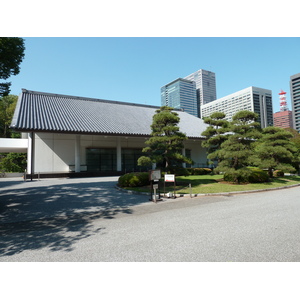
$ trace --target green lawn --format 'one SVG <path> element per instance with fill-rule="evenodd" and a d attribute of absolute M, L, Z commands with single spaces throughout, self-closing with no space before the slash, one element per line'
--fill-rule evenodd
<path fill-rule="evenodd" d="M 300 183 L 300 176 L 288 176 L 280 178 L 275 178 L 271 181 L 267 183 L 243 184 L 234 184 L 226 183 L 222 181 L 223 175 L 193 175 L 189 176 L 182 176 L 176 177 L 176 193 L 181 194 L 190 194 L 189 183 L 192 187 L 192 194 L 196 194 L 219 193 L 226 192 L 243 191 L 265 189 L 271 188 L 282 187 L 296 184 Z M 151 187 L 147 187 L 137 188 L 128 188 L 126 189 L 142 192 L 149 192 Z M 165 190 L 166 192 L 170 191 L 174 191 L 174 185 L 169 183 Z M 164 184 L 162 181 L 160 193 L 164 193 Z"/>

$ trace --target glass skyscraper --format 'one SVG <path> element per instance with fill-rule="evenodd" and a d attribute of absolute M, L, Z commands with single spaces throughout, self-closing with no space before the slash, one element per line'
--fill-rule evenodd
<path fill-rule="evenodd" d="M 179 78 L 162 87 L 161 90 L 161 104 L 175 108 L 182 109 L 187 112 L 197 117 L 201 118 L 201 106 L 212 101 L 216 100 L 216 84 L 215 73 L 201 69 L 183 78 Z"/>
<path fill-rule="evenodd" d="M 300 132 L 300 73 L 290 76 L 290 86 L 291 102 L 292 106 L 293 124 L 293 128 L 299 132 Z"/>
<path fill-rule="evenodd" d="M 205 104 L 209 103 L 217 99 L 216 90 L 216 77 L 214 72 L 209 71 L 201 69 L 185 77 L 184 78 L 188 80 L 195 81 L 196 85 L 197 100 L 198 112 L 199 117 L 201 117 L 201 106 Z"/>
<path fill-rule="evenodd" d="M 188 80 L 181 78 L 179 78 L 166 85 L 161 88 L 161 106 L 167 106 L 171 107 L 175 109 L 181 109 L 186 112 L 197 117 L 199 117 L 197 102 L 196 89 L 196 82 Z"/>

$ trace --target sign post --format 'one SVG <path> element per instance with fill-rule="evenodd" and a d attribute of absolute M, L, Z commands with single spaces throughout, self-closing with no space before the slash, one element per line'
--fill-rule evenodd
<path fill-rule="evenodd" d="M 150 201 L 154 201 L 156 203 L 157 200 L 161 200 L 160 199 L 157 199 L 157 194 L 156 192 L 159 188 L 159 181 L 161 178 L 161 171 L 159 170 L 151 170 L 149 173 L 149 179 L 151 183 L 150 190 L 151 188 L 150 195 Z M 152 190 L 154 190 L 154 195 L 152 193 Z M 158 198 L 159 198 L 159 194 L 158 193 Z M 154 200 L 153 197 L 153 195 L 154 196 Z"/>
<path fill-rule="evenodd" d="M 174 182 L 174 192 L 173 196 L 174 200 L 176 198 L 175 193 L 175 174 L 165 174 L 164 182 Z M 165 192 L 165 187 L 164 189 L 164 194 Z"/>

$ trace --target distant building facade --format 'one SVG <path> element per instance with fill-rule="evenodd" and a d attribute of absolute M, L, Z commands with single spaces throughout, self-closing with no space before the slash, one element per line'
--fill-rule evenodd
<path fill-rule="evenodd" d="M 274 113 L 273 118 L 274 125 L 275 127 L 286 128 L 293 128 L 293 122 L 292 111 L 286 110 L 288 111 L 282 111 Z"/>
<path fill-rule="evenodd" d="M 175 109 L 180 109 L 196 117 L 199 117 L 198 110 L 196 92 L 196 82 L 188 80 L 181 78 L 179 78 L 171 82 L 161 88 L 161 106 L 167 106 L 171 107 Z"/>
<path fill-rule="evenodd" d="M 197 100 L 198 110 L 198 114 L 200 118 L 201 116 L 201 106 L 205 104 L 209 103 L 217 99 L 216 88 L 216 77 L 214 72 L 209 71 L 201 69 L 197 71 L 183 78 L 186 78 L 184 79 L 195 81 L 196 85 Z"/>
<path fill-rule="evenodd" d="M 200 104 L 204 104 L 208 103 L 217 99 L 216 92 L 216 77 L 214 72 L 209 71 L 201 69 L 197 71 L 183 78 L 186 78 L 184 79 L 195 81 L 197 93 L 199 97 Z"/>
<path fill-rule="evenodd" d="M 202 105 L 201 109 L 201 113 L 202 117 L 209 117 L 212 113 L 217 112 L 224 112 L 226 115 L 226 120 L 231 121 L 233 116 L 238 112 L 244 110 L 248 110 L 257 113 L 259 117 L 258 120 L 263 128 L 270 126 L 273 126 L 273 117 L 272 96 L 272 92 L 271 90 L 259 88 L 251 86 L 247 88 L 211 102 L 206 104 Z"/>
<path fill-rule="evenodd" d="M 293 124 L 293 128 L 299 132 L 300 132 L 300 73 L 297 73 L 297 74 L 290 76 L 290 86 L 291 102 L 292 108 Z"/>
<path fill-rule="evenodd" d="M 215 73 L 205 70 L 201 69 L 183 78 L 179 78 L 162 87 L 161 90 L 161 104 L 169 106 L 174 108 L 181 109 L 191 114 L 200 118 L 201 116 L 201 105 L 208 103 L 212 101 L 216 100 L 216 78 Z M 191 82 L 195 83 L 195 95 L 192 91 Z"/>

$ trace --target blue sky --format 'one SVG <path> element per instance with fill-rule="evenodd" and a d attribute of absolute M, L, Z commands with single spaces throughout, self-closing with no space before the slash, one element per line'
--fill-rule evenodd
<path fill-rule="evenodd" d="M 217 99 L 251 86 L 255 86 L 272 90 L 274 112 L 279 110 L 279 93 L 281 88 L 287 92 L 288 105 L 291 110 L 290 100 L 289 83 L 290 76 L 300 72 L 300 38 L 276 37 L 180 37 L 107 37 L 49 37 L 45 38 L 37 37 L 25 38 L 26 51 L 19 75 L 9 78 L 12 83 L 11 94 L 19 94 L 22 88 L 38 91 L 145 104 L 160 106 L 160 87 L 179 77 L 184 77 L 200 69 L 210 70 L 216 73 Z"/>

